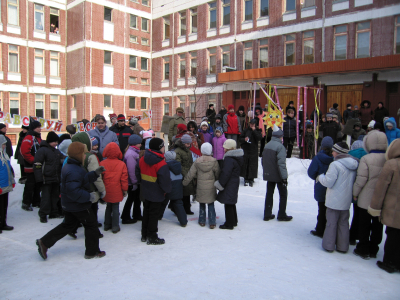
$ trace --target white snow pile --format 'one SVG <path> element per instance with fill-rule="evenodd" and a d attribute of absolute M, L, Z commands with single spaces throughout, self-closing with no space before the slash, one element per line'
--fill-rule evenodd
<path fill-rule="evenodd" d="M 32 213 L 21 209 L 23 186 L 18 184 L 10 196 L 8 224 L 15 227 L 14 231 L 0 233 L 0 299 L 399 299 L 400 291 L 399 274 L 389 274 L 376 267 L 376 261 L 383 258 L 383 240 L 377 259 L 364 260 L 354 255 L 352 246 L 347 254 L 325 252 L 321 246 L 322 240 L 309 234 L 316 224 L 317 204 L 313 197 L 313 181 L 308 178 L 307 169 L 310 161 L 293 158 L 287 161 L 289 176 L 287 214 L 293 216 L 292 222 L 263 221 L 266 184 L 262 179 L 261 165 L 254 187 L 245 187 L 241 184 L 237 208 L 239 223 L 233 231 L 198 226 L 198 203 L 191 204 L 195 215 L 190 217 L 187 228 L 180 227 L 175 216 L 168 208 L 159 224 L 159 236 L 167 240 L 164 246 L 150 246 L 140 241 L 141 223 L 122 225 L 119 233 L 104 232 L 104 238 L 100 239 L 100 248 L 108 254 L 102 259 L 84 260 L 84 237 L 83 228 L 79 228 L 77 241 L 67 235 L 48 251 L 48 258 L 45 262 L 38 254 L 35 239 L 39 238 L 60 223 L 60 219 L 52 219 L 46 224 L 40 223 L 36 207 Z M 216 202 L 217 226 L 225 221 L 223 206 Z M 278 191 L 276 189 L 273 213 L 277 214 L 279 203 Z M 105 206 L 100 204 L 99 221 L 103 223 Z M 17 180 L 19 177 L 19 166 L 14 159 L 13 164 Z M 123 201 L 120 206 L 120 213 L 124 205 Z"/>

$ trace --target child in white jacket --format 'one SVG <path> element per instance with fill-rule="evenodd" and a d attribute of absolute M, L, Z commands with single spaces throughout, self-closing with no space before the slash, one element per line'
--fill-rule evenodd
<path fill-rule="evenodd" d="M 349 248 L 349 211 L 352 200 L 352 196 L 353 184 L 355 180 L 358 166 L 358 160 L 347 154 L 349 150 L 348 146 L 345 142 L 341 142 L 334 145 L 332 149 L 332 153 L 335 161 L 331 163 L 326 174 L 319 175 L 317 179 L 323 186 L 327 187 L 326 200 L 325 204 L 327 208 L 326 215 L 327 223 L 323 238 L 322 247 L 328 252 L 333 252 L 336 245 L 336 250 L 342 253 L 346 253 Z"/>

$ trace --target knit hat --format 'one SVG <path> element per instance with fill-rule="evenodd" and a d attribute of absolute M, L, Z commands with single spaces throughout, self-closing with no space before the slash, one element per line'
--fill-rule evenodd
<path fill-rule="evenodd" d="M 304 110 L 303 109 L 303 105 L 300 105 L 299 110 L 300 111 Z"/>
<path fill-rule="evenodd" d="M 147 131 L 144 131 L 142 135 L 143 136 L 143 140 L 144 139 L 152 138 L 152 136 L 151 132 Z"/>
<path fill-rule="evenodd" d="M 352 106 L 351 104 L 347 104 L 346 108 L 347 107 L 348 108 Z"/>
<path fill-rule="evenodd" d="M 351 146 L 351 150 L 355 150 L 361 148 L 363 148 L 363 141 L 359 140 L 356 140 Z"/>
<path fill-rule="evenodd" d="M 176 110 L 177 114 L 179 112 L 184 113 L 184 109 L 181 107 L 177 107 Z"/>
<path fill-rule="evenodd" d="M 368 125 L 368 128 L 374 128 L 374 126 L 376 122 L 375 120 L 371 120 Z"/>
<path fill-rule="evenodd" d="M 164 156 L 166 161 L 168 161 L 175 160 L 176 158 L 176 152 L 174 151 L 168 151 L 166 152 L 165 152 Z"/>
<path fill-rule="evenodd" d="M 292 102 L 291 100 L 289 103 L 290 106 L 290 104 L 294 104 L 293 100 Z"/>
<path fill-rule="evenodd" d="M 178 134 L 179 132 L 186 131 L 187 130 L 187 126 L 184 124 L 178 124 L 177 127 Z"/>
<path fill-rule="evenodd" d="M 272 135 L 273 137 L 282 138 L 283 136 L 283 132 L 275 123 L 274 125 Z"/>
<path fill-rule="evenodd" d="M 209 127 L 208 126 L 208 123 L 205 121 L 202 122 L 200 127 L 205 126 Z M 388 121 L 387 123 L 389 123 Z"/>
<path fill-rule="evenodd" d="M 35 121 L 31 122 L 29 126 L 29 130 L 35 130 L 35 129 L 40 127 L 42 126 L 40 122 L 38 121 Z"/>
<path fill-rule="evenodd" d="M 256 119 L 251 119 L 250 122 L 250 124 L 257 124 L 258 122 L 258 120 Z"/>
<path fill-rule="evenodd" d="M 336 103 L 334 103 L 333 106 L 334 110 L 335 108 L 336 110 L 339 105 Z"/>
<path fill-rule="evenodd" d="M 69 134 L 75 134 L 76 132 L 76 127 L 72 125 L 68 125 L 67 124 L 66 129 Z"/>
<path fill-rule="evenodd" d="M 322 150 L 324 148 L 330 149 L 332 148 L 334 144 L 333 139 L 329 136 L 327 136 L 323 138 L 321 142 L 321 146 Z"/>
<path fill-rule="evenodd" d="M 261 113 L 262 111 L 262 110 L 261 106 L 255 106 L 255 107 L 254 111 L 259 110 Z"/>
<path fill-rule="evenodd" d="M 186 134 L 184 134 L 181 138 L 182 143 L 187 144 L 192 143 L 192 139 L 190 135 Z"/>
<path fill-rule="evenodd" d="M 236 141 L 232 139 L 228 139 L 224 142 L 223 147 L 225 149 L 230 150 L 232 149 L 236 149 Z"/>
<path fill-rule="evenodd" d="M 3 123 L 0 123 L 0 129 L 2 129 L 6 127 L 7 126 Z"/>
<path fill-rule="evenodd" d="M 69 145 L 73 142 L 72 141 L 71 139 L 67 139 L 63 141 L 59 144 L 58 148 L 61 153 L 65 156 L 68 156 L 68 149 Z"/>
<path fill-rule="evenodd" d="M 123 114 L 119 114 L 117 118 L 118 121 L 122 120 L 125 121 L 125 116 Z"/>
<path fill-rule="evenodd" d="M 142 140 L 140 136 L 135 134 L 134 134 L 130 136 L 128 140 L 128 144 L 130 145 L 134 145 L 141 144 Z"/>
<path fill-rule="evenodd" d="M 391 122 L 387 121 L 386 123 L 386 127 L 390 126 L 394 127 L 394 124 Z"/>
<path fill-rule="evenodd" d="M 244 106 L 239 106 L 238 112 L 239 111 L 244 111 L 244 109 L 245 111 Z"/>
<path fill-rule="evenodd" d="M 358 105 L 356 105 L 355 104 L 354 109 L 358 109 Z"/>
<path fill-rule="evenodd" d="M 204 155 L 211 156 L 212 154 L 212 145 L 210 143 L 206 142 L 201 145 L 201 153 Z"/>
<path fill-rule="evenodd" d="M 375 122 L 374 129 L 376 129 L 382 132 L 385 132 L 385 130 L 383 126 L 380 122 Z"/>
<path fill-rule="evenodd" d="M 149 145 L 149 149 L 153 150 L 157 150 L 158 151 L 162 148 L 164 147 L 164 141 L 162 139 L 158 138 L 152 138 L 150 141 Z"/>
<path fill-rule="evenodd" d="M 326 116 L 326 118 L 333 118 L 333 114 L 331 113 L 327 113 Z"/>
<path fill-rule="evenodd" d="M 333 118 L 338 119 L 338 116 L 336 114 L 332 114 L 332 118 L 335 119 Z"/>
<path fill-rule="evenodd" d="M 117 118 L 117 115 L 113 113 L 114 114 L 109 114 L 110 120 L 114 119 L 112 118 Z"/>
<path fill-rule="evenodd" d="M 339 143 L 334 144 L 332 148 L 332 150 L 340 154 L 347 154 L 349 152 L 349 148 L 347 144 L 348 143 L 343 142 L 339 142 Z"/>
<path fill-rule="evenodd" d="M 132 117 L 129 121 L 130 124 L 132 125 L 136 125 L 138 123 L 138 119 L 136 117 Z"/>
<path fill-rule="evenodd" d="M 234 109 L 234 105 L 230 104 L 229 106 L 228 104 L 228 111 L 232 109 Z"/>
<path fill-rule="evenodd" d="M 215 105 L 211 103 L 210 105 L 209 103 L 209 108 L 210 108 L 214 106 Z"/>
<path fill-rule="evenodd" d="M 49 143 L 55 142 L 59 142 L 59 137 L 54 131 L 50 131 L 47 136 L 46 138 L 46 142 Z"/>
<path fill-rule="evenodd" d="M 201 122 L 206 121 L 208 121 L 208 117 L 207 116 L 203 116 L 201 120 Z"/>
<path fill-rule="evenodd" d="M 223 131 L 222 127 L 217 127 L 215 130 L 215 132 L 219 131 L 222 135 Z"/>
<path fill-rule="evenodd" d="M 216 119 L 218 119 L 222 120 L 222 118 L 220 114 L 217 114 L 216 117 Z"/>
<path fill-rule="evenodd" d="M 21 128 L 22 129 L 24 129 L 29 130 L 29 126 L 22 125 Z"/>
<path fill-rule="evenodd" d="M 78 161 L 82 164 L 84 160 L 84 155 L 87 150 L 87 149 L 86 145 L 80 142 L 73 142 L 69 145 L 67 153 L 69 157 Z"/>
<path fill-rule="evenodd" d="M 90 138 L 92 147 L 100 144 L 99 143 L 99 142 L 97 138 L 96 137 L 92 137 Z"/>

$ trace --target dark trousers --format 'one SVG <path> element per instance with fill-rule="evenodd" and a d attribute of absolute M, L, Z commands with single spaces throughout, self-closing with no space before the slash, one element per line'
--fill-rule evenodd
<path fill-rule="evenodd" d="M 57 204 L 60 199 L 59 196 L 59 183 L 51 183 L 49 184 L 43 184 L 41 188 L 42 190 L 42 196 L 40 204 L 39 216 L 41 217 L 45 217 L 48 215 L 53 215 L 58 214 L 58 206 Z"/>
<path fill-rule="evenodd" d="M 94 202 L 96 203 L 92 203 L 90 208 L 93 212 L 95 219 L 96 224 L 100 223 L 98 221 L 98 202 Z M 78 228 L 80 223 L 78 223 L 74 229 L 74 230 L 70 231 L 73 233 L 77 233 Z M 100 229 L 98 229 L 98 233 L 99 235 L 101 234 Z M 65 214 L 64 215 L 65 217 Z"/>
<path fill-rule="evenodd" d="M 29 206 L 31 205 L 36 206 L 40 206 L 40 200 L 41 202 L 40 195 L 41 185 L 40 183 L 36 183 L 34 174 L 32 173 L 26 173 L 27 180 L 25 184 L 23 196 L 23 203 Z"/>
<path fill-rule="evenodd" d="M 92 210 L 88 209 L 83 211 L 77 212 L 65 212 L 65 216 L 64 221 L 45 235 L 41 239 L 44 245 L 48 248 L 52 247 L 56 242 L 64 237 L 69 233 L 73 231 L 81 222 L 85 229 L 85 245 L 86 249 L 85 254 L 90 256 L 95 255 L 100 251 L 99 246 L 99 239 L 98 228 L 96 218 Z"/>
<path fill-rule="evenodd" d="M 267 189 L 265 201 L 264 216 L 264 218 L 268 218 L 272 215 L 273 201 L 273 197 L 276 184 L 277 185 L 280 197 L 280 201 L 278 214 L 278 218 L 280 217 L 284 217 L 286 216 L 287 194 L 287 187 L 282 184 L 284 183 L 279 183 L 267 181 Z"/>
<path fill-rule="evenodd" d="M 21 174 L 20 178 L 22 179 L 26 178 L 26 174 L 24 170 L 24 166 L 22 163 L 20 166 L 20 174 Z"/>
<path fill-rule="evenodd" d="M 133 209 L 132 216 L 133 219 L 142 219 L 141 209 L 140 190 L 140 186 L 134 191 L 133 192 L 130 186 L 129 188 L 128 197 L 126 201 L 121 215 L 121 219 L 130 219 L 130 213 L 132 205 L 133 205 Z"/>
<path fill-rule="evenodd" d="M 360 240 L 359 239 L 359 232 L 358 228 L 359 222 L 359 208 L 357 204 L 355 203 L 353 203 L 353 216 L 350 228 L 350 241 Z"/>
<path fill-rule="evenodd" d="M 142 237 L 152 238 L 156 238 L 157 237 L 158 227 L 158 221 L 162 205 L 162 202 L 152 202 L 146 199 L 143 204 L 143 208 L 142 231 Z"/>
<path fill-rule="evenodd" d="M 219 166 L 222 171 L 223 164 L 223 160 L 217 160 Z"/>
<path fill-rule="evenodd" d="M 359 251 L 365 254 L 376 255 L 379 250 L 379 245 L 382 241 L 383 229 L 383 224 L 380 222 L 378 217 L 373 217 L 369 214 L 367 210 L 362 208 L 358 208 L 359 213 L 358 226 L 359 224 L 358 231 L 359 242 L 356 247 Z"/>
<path fill-rule="evenodd" d="M 7 226 L 7 219 L 8 201 L 8 194 L 10 193 L 6 193 L 1 195 L 0 196 L 0 231 L 3 227 Z"/>
<path fill-rule="evenodd" d="M 260 150 L 259 157 L 262 157 L 262 155 L 266 142 L 266 137 L 262 137 L 260 143 Z"/>
<path fill-rule="evenodd" d="M 191 212 L 191 206 L 190 199 L 190 195 L 188 196 L 183 196 L 183 200 L 182 198 L 184 208 L 186 212 L 187 213 Z"/>
<path fill-rule="evenodd" d="M 234 204 L 226 204 L 224 205 L 225 211 L 225 225 L 230 227 L 237 226 L 238 220 L 237 216 L 236 205 Z"/>
<path fill-rule="evenodd" d="M 283 140 L 283 144 L 287 151 L 287 158 L 291 158 L 293 148 L 295 139 L 297 137 L 284 137 Z"/>
<path fill-rule="evenodd" d="M 163 201 L 161 205 L 159 219 L 161 219 L 169 202 L 170 202 L 170 206 L 172 211 L 174 212 L 178 219 L 178 220 L 181 225 L 185 225 L 188 223 L 187 219 L 187 215 L 184 208 L 183 203 L 181 199 L 175 200 L 170 200 L 170 199 L 166 197 L 164 201 Z"/>
<path fill-rule="evenodd" d="M 318 210 L 317 223 L 315 228 L 316 232 L 320 235 L 323 235 L 326 227 L 326 209 L 325 202 L 318 202 Z"/>
<path fill-rule="evenodd" d="M 383 262 L 384 262 L 399 269 L 400 269 L 400 229 L 395 228 L 387 226 L 386 228 L 386 232 L 387 236 L 384 248 L 384 253 Z"/>

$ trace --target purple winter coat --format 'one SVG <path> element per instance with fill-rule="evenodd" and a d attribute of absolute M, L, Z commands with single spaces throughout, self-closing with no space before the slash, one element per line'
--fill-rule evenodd
<path fill-rule="evenodd" d="M 207 142 L 211 144 L 212 144 L 212 140 L 213 138 L 211 134 L 207 131 L 200 130 L 202 131 L 200 131 L 203 135 L 205 144 Z"/>
<path fill-rule="evenodd" d="M 129 185 L 133 185 L 132 190 L 136 190 L 138 181 L 135 172 L 136 166 L 138 166 L 139 160 L 139 154 L 140 150 L 135 148 L 131 145 L 126 152 L 124 157 L 124 161 L 127 167 L 128 173 L 128 181 Z"/>
<path fill-rule="evenodd" d="M 213 157 L 218 160 L 223 160 L 224 156 L 224 150 L 223 145 L 226 140 L 226 138 L 224 134 L 222 134 L 219 138 L 215 136 L 212 140 L 213 150 Z"/>

